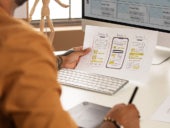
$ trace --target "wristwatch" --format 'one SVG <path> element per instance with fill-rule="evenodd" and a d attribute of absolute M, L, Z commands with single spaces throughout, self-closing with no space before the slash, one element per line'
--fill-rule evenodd
<path fill-rule="evenodd" d="M 63 62 L 62 56 L 66 56 L 72 53 L 73 51 L 74 53 L 74 49 L 73 48 L 66 51 L 66 52 L 57 56 L 57 65 L 58 63 L 57 67 L 58 65 L 58 70 L 62 69 L 61 68 L 61 66 Z"/>

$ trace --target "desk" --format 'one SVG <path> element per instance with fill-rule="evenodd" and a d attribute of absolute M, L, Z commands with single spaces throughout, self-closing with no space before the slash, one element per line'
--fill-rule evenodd
<path fill-rule="evenodd" d="M 140 112 L 141 118 L 141 128 L 170 128 L 170 123 L 168 123 L 156 121 L 151 120 L 151 117 L 153 114 L 167 97 L 170 95 L 170 60 L 160 65 L 152 65 L 149 75 L 148 81 L 143 84 L 144 85 L 139 85 L 139 89 L 135 98 L 133 102 L 136 105 Z M 66 86 L 62 86 L 63 91 L 62 94 L 61 100 L 64 108 L 67 110 L 72 107 L 82 102 L 83 101 L 87 101 L 102 105 L 111 107 L 116 104 L 119 103 L 127 103 L 136 85 L 132 83 L 129 83 L 120 90 L 115 94 L 111 96 L 110 96 L 103 94 L 93 92 L 75 88 L 70 87 Z"/>

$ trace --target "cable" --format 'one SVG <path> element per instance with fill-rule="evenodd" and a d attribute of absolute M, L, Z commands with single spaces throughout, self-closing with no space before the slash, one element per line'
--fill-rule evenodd
<path fill-rule="evenodd" d="M 168 57 L 159 63 L 151 64 L 154 65 L 159 65 L 165 62 L 170 59 L 170 56 Z"/>

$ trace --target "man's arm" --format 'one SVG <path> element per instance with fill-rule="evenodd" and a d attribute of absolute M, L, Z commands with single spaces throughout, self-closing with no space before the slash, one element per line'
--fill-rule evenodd
<path fill-rule="evenodd" d="M 4 111 L 14 122 L 17 128 L 78 128 L 74 122 L 66 111 L 62 107 L 60 99 L 61 92 L 61 88 L 59 84 L 56 80 L 57 76 L 55 58 L 53 54 L 52 49 L 49 45 L 46 38 L 41 36 L 41 34 L 37 34 L 32 31 L 28 32 L 24 30 L 20 31 L 20 33 L 18 29 L 17 35 L 12 39 L 10 44 L 8 41 L 8 45 L 10 45 L 9 53 L 12 52 L 7 58 L 10 60 L 10 65 L 13 65 L 6 71 L 10 71 L 7 76 L 9 85 L 5 86 L 5 90 L 6 94 L 4 94 Z M 13 43 L 14 39 L 18 43 Z"/>

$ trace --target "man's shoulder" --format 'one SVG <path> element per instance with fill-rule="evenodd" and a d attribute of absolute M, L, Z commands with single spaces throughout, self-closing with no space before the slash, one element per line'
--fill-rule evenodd
<path fill-rule="evenodd" d="M 15 28 L 17 28 L 13 30 L 17 30 L 18 34 L 16 36 L 18 35 L 20 38 L 25 38 L 23 39 L 29 40 L 33 42 L 39 41 L 40 42 L 46 42 L 44 43 L 49 44 L 49 40 L 48 39 L 44 34 L 45 33 L 40 32 L 40 31 L 35 29 L 35 28 L 26 22 L 24 21 L 18 20 L 18 24 L 14 25 Z"/>

